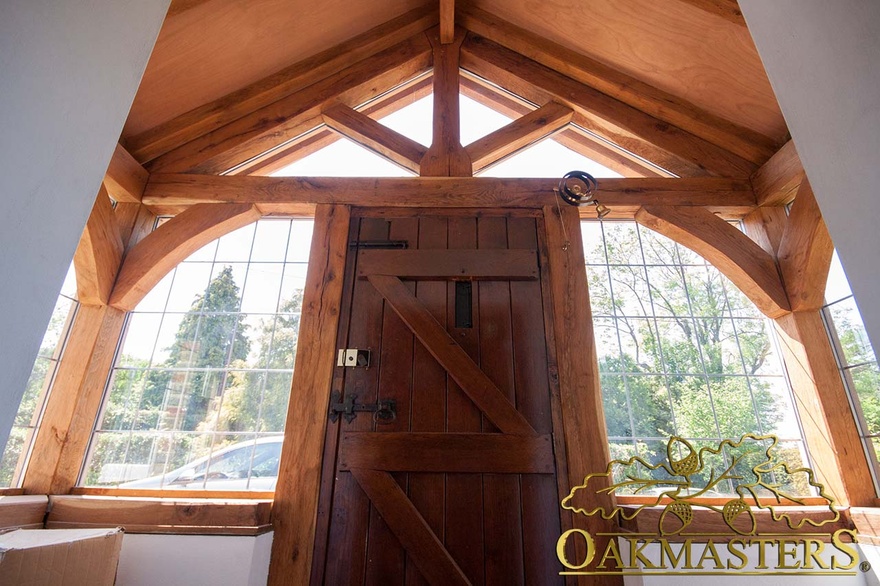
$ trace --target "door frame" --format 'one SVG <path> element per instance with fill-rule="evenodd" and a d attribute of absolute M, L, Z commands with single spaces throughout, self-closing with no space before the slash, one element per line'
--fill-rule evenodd
<path fill-rule="evenodd" d="M 547 295 L 545 309 L 551 389 L 553 401 L 561 407 L 553 412 L 553 432 L 555 448 L 567 464 L 556 469 L 560 487 L 571 486 L 571 479 L 578 481 L 610 460 L 604 417 L 584 255 L 577 208 L 554 206 L 486 210 L 438 208 L 355 208 L 334 204 L 318 204 L 303 300 L 300 334 L 278 479 L 272 513 L 274 536 L 268 583 L 272 585 L 307 584 L 311 577 L 327 419 L 336 355 L 337 334 L 342 314 L 343 292 L 349 249 L 348 242 L 352 215 L 358 216 L 435 214 L 448 216 L 482 214 L 524 214 L 538 216 L 539 246 L 542 280 Z M 571 515 L 561 514 L 563 529 L 579 528 L 594 534 L 610 532 L 614 523 L 597 516 Z M 591 506 L 613 507 L 613 495 L 593 494 Z"/>

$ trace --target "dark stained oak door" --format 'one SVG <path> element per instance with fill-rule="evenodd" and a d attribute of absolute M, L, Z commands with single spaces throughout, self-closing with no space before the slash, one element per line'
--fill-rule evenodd
<path fill-rule="evenodd" d="M 472 584 L 501 585 L 562 583 L 554 547 L 562 529 L 557 478 L 561 446 L 554 445 L 553 422 L 558 409 L 552 378 L 553 356 L 548 353 L 539 219 L 525 211 L 503 215 L 412 215 L 399 211 L 392 217 L 353 217 L 338 347 L 371 350 L 369 367 L 336 367 L 332 390 L 362 406 L 393 399 L 397 418 L 385 422 L 366 412 L 328 423 L 312 575 L 312 584 Z M 379 248 L 384 241 L 406 241 L 407 249 Z"/>

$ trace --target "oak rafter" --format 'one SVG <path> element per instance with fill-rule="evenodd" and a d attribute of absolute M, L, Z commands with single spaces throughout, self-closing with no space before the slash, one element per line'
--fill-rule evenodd
<path fill-rule="evenodd" d="M 425 156 L 427 148 L 415 141 L 383 125 L 366 115 L 343 104 L 334 104 L 323 111 L 323 119 L 326 125 L 341 134 L 379 154 L 394 163 L 417 174 L 419 173 L 421 160 Z"/>
<path fill-rule="evenodd" d="M 334 75 L 355 63 L 368 58 L 436 25 L 438 21 L 436 7 L 425 6 L 411 11 L 334 47 L 319 53 L 221 98 L 187 112 L 167 122 L 125 140 L 125 145 L 136 159 L 142 163 L 147 163 L 199 137 Z"/>
<path fill-rule="evenodd" d="M 569 124 L 574 113 L 569 107 L 554 102 L 550 102 L 470 144 L 465 148 L 471 160 L 474 174 L 509 155 L 560 130 Z"/>
<path fill-rule="evenodd" d="M 118 202 L 127 203 L 139 203 L 141 199 L 149 174 L 122 145 L 117 144 L 105 175 L 103 182 L 104 186 L 111 197 Z"/>
<path fill-rule="evenodd" d="M 551 100 L 567 105 L 575 111 L 575 123 L 680 176 L 718 175 L 729 177 L 748 177 L 756 170 L 757 165 L 703 139 L 645 113 L 619 100 L 598 91 L 539 63 L 531 60 L 483 37 L 469 34 L 462 46 L 461 65 L 465 68 L 534 103 L 544 103 Z"/>
<path fill-rule="evenodd" d="M 759 206 L 779 206 L 789 204 L 795 196 L 800 185 L 804 179 L 805 174 L 793 141 L 791 139 L 751 176 L 751 180 Z"/>
<path fill-rule="evenodd" d="M 682 99 L 652 86 L 596 60 L 539 36 L 471 5 L 458 9 L 458 22 L 470 31 L 505 47 L 656 118 L 701 138 L 717 146 L 725 148 L 754 164 L 760 164 L 767 160 L 779 146 L 775 141 L 757 132 L 730 122 Z"/>
<path fill-rule="evenodd" d="M 114 285 L 123 255 L 123 244 L 118 223 L 115 217 L 107 191 L 102 184 L 74 256 L 77 286 L 77 296 L 80 302 L 86 305 L 107 305 Z"/>

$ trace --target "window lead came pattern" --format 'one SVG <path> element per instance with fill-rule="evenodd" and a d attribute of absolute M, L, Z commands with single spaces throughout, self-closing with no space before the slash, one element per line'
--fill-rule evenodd
<path fill-rule="evenodd" d="M 76 278 L 73 264 L 71 263 L 31 372 L 4 451 L 0 460 L 0 487 L 8 487 L 15 488 L 20 486 L 26 465 L 55 377 L 79 304 L 76 298 Z"/>
<path fill-rule="evenodd" d="M 849 396 L 865 451 L 871 463 L 876 492 L 880 475 L 880 463 L 877 458 L 880 451 L 880 368 L 842 265 L 836 251 L 833 256 L 826 286 L 825 297 L 826 303 L 822 310 L 823 316 L 831 341 L 844 384 Z"/>
<path fill-rule="evenodd" d="M 264 219 L 226 235 L 200 249 L 176 267 L 129 313 L 80 484 L 85 486 L 147 489 L 274 490 L 297 344 L 303 290 L 312 231 L 312 220 Z"/>
<path fill-rule="evenodd" d="M 611 458 L 622 459 L 639 456 L 650 462 L 665 461 L 668 437 L 675 435 L 688 439 L 696 448 L 715 447 L 724 439 L 738 440 L 744 434 L 774 434 L 780 439 L 777 455 L 793 469 L 808 465 L 804 443 L 773 331 L 767 320 L 741 292 L 714 267 L 692 251 L 631 221 L 584 221 L 582 231 Z M 812 494 L 805 475 L 775 478 L 791 496 Z M 725 466 L 720 461 L 706 466 L 693 480 L 709 482 L 710 465 L 720 470 L 732 463 L 733 454 L 725 453 Z M 730 480 L 715 484 L 706 496 L 733 493 L 737 484 Z M 749 457 L 744 457 L 733 470 L 746 478 L 751 474 Z"/>

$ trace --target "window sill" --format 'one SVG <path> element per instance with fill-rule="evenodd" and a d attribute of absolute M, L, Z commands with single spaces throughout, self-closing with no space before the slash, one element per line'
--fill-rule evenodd
<path fill-rule="evenodd" d="M 49 496 L 49 511 L 45 525 L 46 529 L 122 527 L 128 534 L 187 534 L 210 535 L 257 535 L 271 531 L 270 515 L 272 500 L 209 497 L 203 494 L 198 498 L 166 494 L 161 497 L 146 497 L 78 495 Z"/>
<path fill-rule="evenodd" d="M 839 529 L 851 529 L 858 526 L 848 508 L 839 508 L 840 518 L 817 527 L 807 524 L 798 529 L 789 529 L 784 521 L 774 521 L 770 510 L 753 508 L 751 510 L 755 518 L 757 534 L 777 534 L 781 532 L 795 534 L 828 534 L 829 538 L 832 533 Z M 697 534 L 711 535 L 716 542 L 744 537 L 732 532 L 718 512 L 696 506 L 693 510 L 693 521 L 687 526 L 686 535 L 666 535 L 668 541 L 682 541 Z M 665 506 L 645 507 L 631 520 L 619 519 L 620 527 L 629 533 L 657 533 Z M 816 506 L 800 506 L 794 507 L 774 506 L 774 510 L 778 513 L 784 512 L 790 514 L 795 521 L 808 517 L 817 521 L 829 518 L 828 508 Z M 622 510 L 628 515 L 635 513 L 637 505 L 620 505 Z M 880 528 L 880 509 L 868 509 L 876 512 L 876 524 Z"/>

